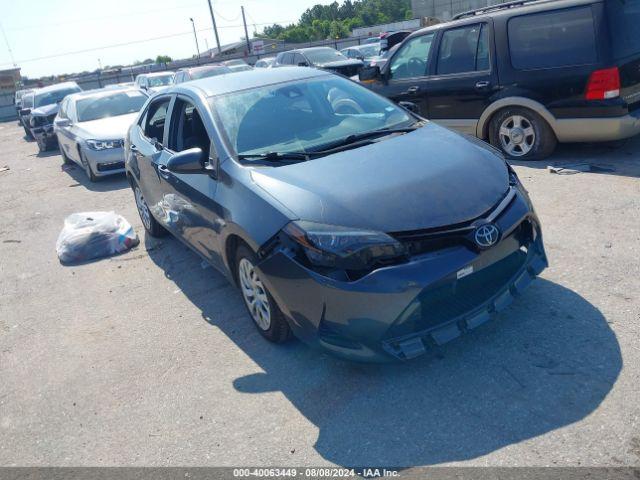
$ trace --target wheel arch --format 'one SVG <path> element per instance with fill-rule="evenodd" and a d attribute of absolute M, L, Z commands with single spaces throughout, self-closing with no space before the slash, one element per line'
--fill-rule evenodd
<path fill-rule="evenodd" d="M 489 136 L 489 126 L 494 115 L 504 108 L 515 107 L 519 107 L 528 108 L 542 117 L 550 126 L 554 133 L 556 132 L 556 119 L 546 107 L 537 101 L 524 97 L 513 96 L 499 99 L 488 106 L 481 115 L 476 128 L 476 136 L 481 139 L 486 140 Z"/>

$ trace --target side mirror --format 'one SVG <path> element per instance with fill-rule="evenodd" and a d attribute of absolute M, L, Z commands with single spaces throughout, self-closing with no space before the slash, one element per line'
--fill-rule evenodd
<path fill-rule="evenodd" d="M 21 116 L 25 116 L 30 114 L 31 113 L 31 109 L 29 108 L 23 108 L 25 109 L 21 109 L 19 113 L 20 113 Z"/>
<path fill-rule="evenodd" d="M 402 107 L 410 111 L 415 114 L 420 115 L 421 115 L 420 107 L 415 103 L 406 101 L 400 101 L 398 104 Z"/>
<path fill-rule="evenodd" d="M 381 72 L 379 66 L 366 66 L 361 68 L 358 75 L 359 79 L 362 83 L 370 83 L 381 79 Z"/>
<path fill-rule="evenodd" d="M 58 127 L 67 127 L 71 126 L 71 123 L 69 119 L 63 118 L 58 118 L 60 119 L 56 119 L 55 124 Z"/>
<path fill-rule="evenodd" d="M 187 150 L 177 153 L 167 162 L 167 168 L 170 172 L 189 174 L 210 173 L 205 169 L 204 162 L 205 157 L 201 148 L 192 148 Z"/>

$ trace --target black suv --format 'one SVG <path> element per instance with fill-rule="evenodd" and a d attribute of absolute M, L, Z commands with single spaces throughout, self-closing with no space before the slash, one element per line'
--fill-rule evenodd
<path fill-rule="evenodd" d="M 620 140 L 640 133 L 640 35 L 636 32 L 640 24 L 640 0 L 539 0 L 507 3 L 459 15 L 454 21 L 425 28 L 409 36 L 383 67 L 368 67 L 361 71 L 360 80 L 373 90 L 395 100 L 414 103 L 422 115 L 444 125 L 475 135 L 499 148 L 510 158 L 541 159 L 551 154 L 558 142 L 583 142 Z"/>
<path fill-rule="evenodd" d="M 282 52 L 277 55 L 274 65 L 275 67 L 284 66 L 290 66 L 313 67 L 337 73 L 349 77 L 357 75 L 364 64 L 362 61 L 355 59 L 349 59 L 341 53 L 334 49 L 329 47 L 314 47 Z"/>

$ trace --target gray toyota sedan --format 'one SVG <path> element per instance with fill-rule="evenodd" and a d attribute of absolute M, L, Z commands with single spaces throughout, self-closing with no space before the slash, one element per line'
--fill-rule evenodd
<path fill-rule="evenodd" d="M 485 143 L 442 128 L 343 77 L 315 69 L 292 67 L 241 72 L 175 85 L 149 99 L 128 132 L 125 143 L 126 171 L 142 221 L 149 235 L 173 234 L 238 285 L 251 319 L 265 339 L 281 343 L 292 335 L 342 356 L 365 361 L 413 358 L 488 321 L 493 313 L 507 307 L 547 266 L 540 225 L 525 189 L 502 156 Z"/>
<path fill-rule="evenodd" d="M 124 172 L 124 155 L 123 146 L 125 134 L 149 96 L 147 93 L 136 88 L 125 88 L 121 89 L 105 89 L 89 91 L 68 96 L 62 102 L 54 122 L 54 131 L 57 137 L 60 151 L 65 163 L 75 162 L 84 169 L 90 181 L 95 181 L 100 177 Z"/>

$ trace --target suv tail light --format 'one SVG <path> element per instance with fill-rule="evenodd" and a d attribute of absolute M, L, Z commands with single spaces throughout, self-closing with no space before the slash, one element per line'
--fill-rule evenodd
<path fill-rule="evenodd" d="M 591 75 L 588 82 L 585 96 L 587 100 L 602 100 L 616 98 L 620 96 L 620 76 L 618 67 L 611 68 L 594 71 Z"/>

